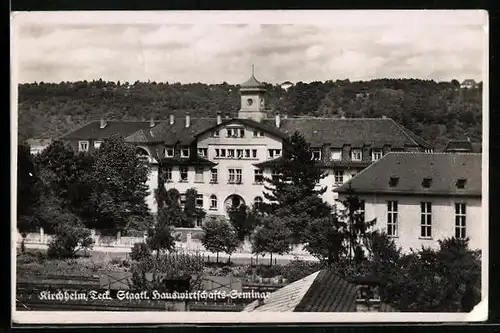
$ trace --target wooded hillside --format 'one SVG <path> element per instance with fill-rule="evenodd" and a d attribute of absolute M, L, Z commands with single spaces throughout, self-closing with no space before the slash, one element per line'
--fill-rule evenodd
<path fill-rule="evenodd" d="M 458 81 L 444 82 L 410 79 L 380 79 L 376 80 L 352 82 L 348 80 L 304 83 L 300 82 L 286 91 L 277 86 L 267 85 L 267 99 L 270 115 L 278 111 L 293 116 L 302 116 L 391 117 L 433 144 L 440 148 L 450 139 L 462 139 L 467 137 L 476 142 L 481 142 L 482 120 L 482 83 L 476 89 L 460 89 Z M 187 110 L 194 117 L 215 116 L 217 110 L 235 115 L 240 106 L 238 86 L 223 83 L 218 85 L 144 82 L 126 83 L 98 81 L 88 82 L 36 83 L 19 85 L 19 139 L 34 138 L 54 138 L 93 120 L 104 118 L 110 120 L 147 120 L 153 117 L 158 120 L 166 120 L 171 113 L 182 117 Z"/>

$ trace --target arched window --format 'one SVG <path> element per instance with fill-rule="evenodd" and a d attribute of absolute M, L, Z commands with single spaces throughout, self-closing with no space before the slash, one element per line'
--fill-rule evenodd
<path fill-rule="evenodd" d="M 218 203 L 217 200 L 217 196 L 215 195 L 211 195 L 210 198 L 210 210 L 216 210 L 217 208 Z"/>
<path fill-rule="evenodd" d="M 261 205 L 263 201 L 263 199 L 259 196 L 258 196 L 254 198 L 254 206 L 255 208 L 259 208 Z"/>

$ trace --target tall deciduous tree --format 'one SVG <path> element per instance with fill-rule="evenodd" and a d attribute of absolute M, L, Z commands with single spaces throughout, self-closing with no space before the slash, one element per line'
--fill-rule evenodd
<path fill-rule="evenodd" d="M 236 250 L 238 243 L 237 235 L 234 229 L 226 219 L 222 217 L 217 218 L 213 217 L 207 220 L 202 228 L 204 232 L 202 240 L 201 240 L 204 247 L 209 251 L 216 254 L 216 261 L 219 262 L 219 253 L 222 252 L 231 255 Z"/>
<path fill-rule="evenodd" d="M 252 238 L 252 252 L 256 254 L 261 254 L 270 253 L 270 262 L 272 265 L 272 253 L 281 254 L 288 253 L 291 248 L 290 240 L 291 240 L 292 233 L 287 226 L 284 218 L 281 218 L 277 216 L 266 216 L 262 218 L 262 225 L 256 228 Z"/>
<path fill-rule="evenodd" d="M 310 253 L 315 256 L 321 261 L 331 265 L 343 256 L 347 254 L 346 242 L 347 234 L 347 227 L 346 223 L 342 221 L 335 214 L 327 217 L 314 219 L 307 227 L 305 231 L 305 235 L 304 239 L 305 243 L 305 249 Z"/>
<path fill-rule="evenodd" d="M 255 228 L 259 223 L 259 212 L 255 209 L 250 208 L 244 204 L 237 206 L 231 206 L 228 212 L 229 220 L 236 232 L 237 237 L 240 243 L 245 241 L 245 239 L 251 235 Z"/>
<path fill-rule="evenodd" d="M 312 160 L 312 156 L 310 146 L 301 134 L 295 132 L 292 136 L 284 141 L 284 152 L 283 157 L 276 161 L 275 171 L 275 176 L 271 178 L 265 178 L 266 183 L 264 195 L 268 203 L 263 203 L 262 210 L 269 215 L 275 216 L 284 221 L 291 232 L 292 239 L 294 243 L 299 243 L 303 241 L 304 231 L 312 219 L 328 217 L 331 213 L 331 208 L 327 203 L 322 200 L 321 196 L 326 190 L 326 188 L 318 188 L 317 185 L 319 181 L 325 177 L 321 167 L 316 161 Z"/>

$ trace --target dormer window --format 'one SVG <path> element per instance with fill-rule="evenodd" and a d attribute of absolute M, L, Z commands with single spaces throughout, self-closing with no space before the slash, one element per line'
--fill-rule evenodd
<path fill-rule="evenodd" d="M 82 152 L 87 152 L 89 148 L 89 142 L 87 141 L 79 141 L 79 151 Z"/>
<path fill-rule="evenodd" d="M 277 158 L 281 156 L 281 149 L 270 149 L 268 150 L 269 158 Z"/>
<path fill-rule="evenodd" d="M 390 187 L 396 187 L 398 185 L 399 181 L 399 177 L 390 177 L 389 184 Z"/>
<path fill-rule="evenodd" d="M 465 178 L 460 178 L 462 179 L 458 179 L 456 183 L 457 188 L 462 189 L 464 189 L 467 181 Z"/>
<path fill-rule="evenodd" d="M 189 158 L 189 148 L 182 148 L 181 151 L 181 157 L 184 158 Z"/>
<path fill-rule="evenodd" d="M 342 153 L 341 149 L 335 149 L 335 148 L 330 150 L 331 157 L 331 161 L 332 160 L 336 161 L 341 160 Z"/>
<path fill-rule="evenodd" d="M 256 130 L 253 131 L 253 136 L 256 137 L 264 137 L 264 132 Z"/>
<path fill-rule="evenodd" d="M 202 157 L 206 157 L 208 153 L 208 149 L 206 148 L 198 148 L 198 156 Z"/>
<path fill-rule="evenodd" d="M 321 160 L 321 149 L 317 148 L 313 148 L 315 149 L 312 149 L 312 160 Z"/>
<path fill-rule="evenodd" d="M 94 147 L 95 149 L 99 149 L 102 143 L 102 141 L 95 141 L 94 143 Z"/>
<path fill-rule="evenodd" d="M 422 182 L 422 186 L 425 188 L 430 188 L 432 183 L 432 178 L 424 178 Z"/>
<path fill-rule="evenodd" d="M 175 157 L 174 156 L 174 148 L 170 147 L 166 147 L 168 148 L 165 148 L 165 156 L 169 158 Z"/>
<path fill-rule="evenodd" d="M 239 137 L 241 138 L 245 137 L 245 132 L 244 128 L 240 128 L 239 131 Z"/>
<path fill-rule="evenodd" d="M 351 152 L 351 160 L 356 161 L 361 161 L 362 157 L 362 154 L 361 149 L 353 149 Z"/>
<path fill-rule="evenodd" d="M 382 156 L 383 154 L 381 149 L 373 149 L 372 152 L 372 161 L 377 161 L 382 158 Z"/>
<path fill-rule="evenodd" d="M 212 137 L 219 137 L 219 131 L 217 130 L 212 132 Z"/>

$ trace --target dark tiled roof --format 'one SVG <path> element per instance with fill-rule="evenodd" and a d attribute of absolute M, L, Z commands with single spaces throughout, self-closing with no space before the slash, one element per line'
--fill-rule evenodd
<path fill-rule="evenodd" d="M 280 138 L 284 138 L 286 136 L 274 126 L 271 126 L 270 123 L 265 123 L 259 122 L 249 119 L 244 119 L 233 118 L 229 119 L 225 119 L 218 125 L 211 126 L 200 132 L 196 135 L 197 137 L 210 131 L 218 130 L 218 129 L 223 127 L 229 124 L 238 123 L 257 129 L 261 130 L 276 137 Z"/>
<path fill-rule="evenodd" d="M 242 87 L 244 91 L 246 89 L 260 88 L 264 88 L 265 86 L 265 85 L 256 79 L 254 75 L 252 75 L 249 79 L 240 85 L 241 89 Z"/>
<path fill-rule="evenodd" d="M 294 312 L 356 312 L 356 304 L 357 290 L 356 283 L 340 276 L 331 269 L 325 269 L 320 272 L 299 304 L 295 307 Z M 397 312 L 394 308 L 382 302 L 381 302 L 379 312 Z"/>
<path fill-rule="evenodd" d="M 349 144 L 355 147 L 361 147 L 365 145 L 371 145 L 376 148 L 381 148 L 387 144 L 397 148 L 403 148 L 406 146 L 421 146 L 425 143 L 420 138 L 418 143 L 417 136 L 404 128 L 396 122 L 389 118 L 311 118 L 289 118 L 280 120 L 280 131 L 287 135 L 293 134 L 293 132 L 297 131 L 303 134 L 306 140 L 313 147 L 320 147 L 324 144 L 330 144 L 335 147 L 341 147 L 345 144 Z M 274 120 L 267 119 L 262 122 L 269 127 L 274 125 Z"/>
<path fill-rule="evenodd" d="M 108 137 L 114 134 L 120 134 L 126 137 L 142 129 L 149 130 L 149 122 L 141 121 L 108 121 L 105 127 L 101 129 L 100 126 L 100 121 L 93 121 L 80 128 L 67 134 L 62 136 L 61 139 L 66 140 L 76 140 L 80 139 L 84 140 L 93 139 L 103 139 Z"/>
<path fill-rule="evenodd" d="M 323 161 L 319 161 L 315 164 L 320 167 L 331 168 L 351 168 L 349 167 L 358 168 L 364 168 L 372 164 L 372 162 L 366 161 L 329 161 L 325 162 Z M 260 168 L 270 168 L 280 166 L 285 162 L 285 157 L 281 156 L 281 157 L 274 159 L 268 160 L 258 163 L 253 165 Z"/>
<path fill-rule="evenodd" d="M 342 186 L 334 190 L 338 192 L 346 192 L 350 188 L 357 193 L 384 193 L 426 195 L 462 195 L 481 196 L 481 183 L 482 155 L 469 153 L 428 153 L 406 152 L 390 152 L 378 161 L 362 171 Z M 422 183 L 424 178 L 433 178 L 429 188 L 423 188 Z M 457 188 L 457 179 L 467 179 L 464 189 Z M 399 178 L 397 185 L 392 187 L 388 184 L 391 177 Z"/>
<path fill-rule="evenodd" d="M 177 117 L 172 125 L 168 122 L 163 122 L 151 130 L 151 134 L 153 138 L 159 140 L 167 145 L 173 145 L 177 143 L 183 145 L 188 145 L 192 143 L 194 139 L 199 133 L 203 132 L 212 127 L 216 126 L 217 121 L 215 117 L 211 118 L 190 118 L 190 122 L 189 127 L 186 127 L 186 121 L 185 117 Z"/>
<path fill-rule="evenodd" d="M 211 161 L 201 157 L 197 157 L 183 158 L 166 158 L 162 159 L 162 164 L 166 166 L 170 165 L 183 166 L 181 165 L 188 166 L 207 166 L 211 167 L 216 165 L 218 164 Z"/>

